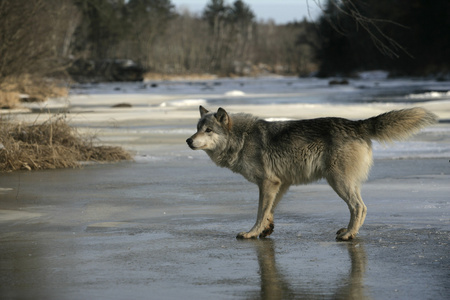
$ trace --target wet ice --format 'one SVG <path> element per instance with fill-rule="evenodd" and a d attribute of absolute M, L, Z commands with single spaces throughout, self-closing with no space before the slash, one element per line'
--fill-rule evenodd
<path fill-rule="evenodd" d="M 160 82 L 152 89 L 148 83 L 110 83 L 75 87 L 68 99 L 57 99 L 42 105 L 63 107 L 71 124 L 82 132 L 95 131 L 101 143 L 123 146 L 135 153 L 136 161 L 109 165 L 90 165 L 78 170 L 61 170 L 0 174 L 0 293 L 4 299 L 81 299 L 94 298 L 117 299 L 141 298 L 174 299 L 184 298 L 211 299 L 287 298 L 308 299 L 444 299 L 450 292 L 448 277 L 450 230 L 449 172 L 450 142 L 450 104 L 446 94 L 450 89 L 450 83 L 402 79 L 368 78 L 350 81 L 348 86 L 330 87 L 327 80 L 311 78 L 304 79 L 279 77 L 254 79 L 220 79 L 197 82 L 190 81 Z M 199 102 L 213 110 L 221 106 L 232 112 L 248 112 L 265 118 L 288 119 L 336 116 L 354 119 L 366 118 L 386 111 L 419 105 L 432 110 L 440 117 L 441 123 L 429 127 L 409 140 L 391 145 L 374 144 L 375 163 L 368 181 L 362 188 L 362 195 L 368 207 L 368 216 L 358 238 L 352 243 L 335 243 L 335 230 L 348 222 L 348 209 L 325 182 L 320 182 L 305 186 L 292 187 L 275 214 L 275 231 L 270 239 L 254 241 L 236 241 L 235 234 L 253 224 L 257 205 L 257 188 L 237 175 L 215 166 L 204 153 L 191 151 L 183 142 L 195 131 Z M 21 114 L 15 118 L 33 122 L 48 117 L 44 110 L 36 114 Z M 131 108 L 112 109 L 112 104 L 131 103 Z"/>

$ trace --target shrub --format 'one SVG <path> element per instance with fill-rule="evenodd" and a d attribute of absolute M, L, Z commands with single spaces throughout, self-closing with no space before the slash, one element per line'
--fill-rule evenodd
<path fill-rule="evenodd" d="M 95 146 L 93 137 L 83 137 L 79 135 L 75 129 L 69 126 L 64 118 L 58 117 L 38 125 L 34 124 L 30 125 L 25 125 L 8 121 L 0 120 L 0 171 L 31 170 L 66 168 L 73 168 L 80 167 L 82 161 L 107 162 L 114 162 L 124 160 L 132 160 L 131 155 L 120 147 L 102 146 Z"/>

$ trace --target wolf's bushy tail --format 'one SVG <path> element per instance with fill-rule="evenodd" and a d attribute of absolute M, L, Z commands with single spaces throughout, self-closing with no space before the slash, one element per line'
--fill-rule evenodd
<path fill-rule="evenodd" d="M 424 127 L 437 122 L 437 116 L 429 111 L 419 107 L 415 108 L 391 111 L 362 121 L 362 125 L 369 137 L 382 142 L 391 142 L 395 140 L 402 140 L 409 137 Z"/>

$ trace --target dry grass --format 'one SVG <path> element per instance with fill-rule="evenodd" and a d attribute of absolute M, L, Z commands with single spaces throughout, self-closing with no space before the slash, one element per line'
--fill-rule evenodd
<path fill-rule="evenodd" d="M 119 147 L 101 146 L 94 146 L 92 138 L 81 137 L 76 130 L 68 125 L 64 118 L 57 118 L 38 125 L 24 125 L 7 121 L 0 120 L 0 171 L 5 172 L 19 170 L 32 170 L 66 168 L 73 168 L 80 167 L 80 162 L 113 162 L 132 159 L 130 154 Z"/>
<path fill-rule="evenodd" d="M 17 92 L 9 91 L 5 91 L 0 88 L 0 109 L 7 109 L 16 108 L 19 106 L 20 100 L 20 94 Z"/>
<path fill-rule="evenodd" d="M 156 73 L 148 72 L 144 74 L 144 81 L 155 80 L 203 80 L 216 79 L 217 77 L 216 75 L 210 74 L 168 74 Z"/>
<path fill-rule="evenodd" d="M 32 102 L 39 101 L 43 101 L 51 97 L 63 97 L 68 95 L 68 88 L 60 86 L 53 81 L 26 75 L 16 77 L 11 77 L 3 78 L 0 82 L 0 108 L 6 109 L 7 108 L 15 108 L 20 107 L 20 102 L 23 101 Z M 27 96 L 24 98 L 19 96 L 21 95 Z"/>

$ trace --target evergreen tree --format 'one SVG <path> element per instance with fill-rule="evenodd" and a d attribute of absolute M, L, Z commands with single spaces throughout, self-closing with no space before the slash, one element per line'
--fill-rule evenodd
<path fill-rule="evenodd" d="M 229 7 L 225 5 L 224 0 L 210 0 L 210 1 L 206 6 L 203 12 L 203 19 L 205 19 L 208 23 L 210 27 L 214 31 L 216 31 L 219 26 L 226 20 L 229 8 Z"/>
<path fill-rule="evenodd" d="M 127 27 L 123 19 L 124 5 L 124 0 L 74 0 L 74 3 L 78 6 L 82 13 L 83 17 L 82 25 L 78 29 L 76 33 L 77 39 L 76 49 L 80 53 L 84 53 L 89 52 L 91 58 L 98 59 L 103 59 L 110 57 L 110 53 L 116 44 L 124 38 L 127 33 Z"/>

